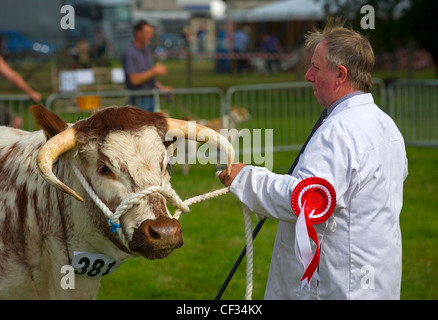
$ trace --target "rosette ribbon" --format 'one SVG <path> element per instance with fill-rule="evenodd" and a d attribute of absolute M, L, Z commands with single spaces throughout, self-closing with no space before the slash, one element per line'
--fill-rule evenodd
<path fill-rule="evenodd" d="M 334 188 L 327 180 L 316 177 L 312 177 L 302 180 L 294 189 L 291 199 L 292 210 L 298 217 L 295 228 L 295 250 L 298 260 L 302 262 L 304 267 L 304 273 L 301 279 L 303 287 L 307 283 L 308 286 L 313 276 L 318 280 L 318 275 L 316 271 L 319 264 L 320 256 L 320 251 L 317 233 L 313 225 L 323 223 L 333 214 L 336 204 L 336 194 Z M 316 244 L 316 250 L 313 252 L 310 239 Z"/>

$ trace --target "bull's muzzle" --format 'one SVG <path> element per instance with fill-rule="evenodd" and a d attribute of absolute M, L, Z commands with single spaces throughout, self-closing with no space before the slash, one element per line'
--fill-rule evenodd
<path fill-rule="evenodd" d="M 145 220 L 134 232 L 131 240 L 129 244 L 130 250 L 138 252 L 148 259 L 161 259 L 167 257 L 173 250 L 182 246 L 183 242 L 180 223 L 176 219 L 164 218 L 159 218 L 155 220 Z"/>

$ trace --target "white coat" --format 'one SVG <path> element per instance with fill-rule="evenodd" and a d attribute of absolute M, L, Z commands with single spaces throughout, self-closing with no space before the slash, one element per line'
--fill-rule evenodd
<path fill-rule="evenodd" d="M 279 221 L 264 299 L 400 299 L 402 260 L 401 234 L 399 220 L 403 197 L 403 183 L 407 175 L 407 160 L 403 137 L 390 117 L 375 105 L 371 94 L 360 94 L 341 102 L 324 121 L 310 141 L 291 176 L 275 174 L 262 167 L 247 166 L 235 177 L 230 190 L 253 211 Z M 315 225 L 320 244 L 319 281 L 313 277 L 308 286 L 301 287 L 301 278 L 304 272 L 303 265 L 296 257 L 294 250 L 296 217 L 291 208 L 291 196 L 296 184 L 308 177 L 320 177 L 331 183 L 336 192 L 336 206 L 333 215 L 325 222 Z"/>

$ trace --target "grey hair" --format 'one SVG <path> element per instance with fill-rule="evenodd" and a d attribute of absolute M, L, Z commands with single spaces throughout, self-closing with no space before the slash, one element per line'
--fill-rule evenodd
<path fill-rule="evenodd" d="M 318 44 L 324 41 L 327 46 L 327 52 L 325 58 L 327 63 L 327 67 L 332 70 L 341 65 L 347 69 L 349 81 L 354 88 L 366 92 L 370 92 L 372 87 L 372 78 L 371 73 L 374 67 L 375 59 L 373 50 L 368 39 L 354 30 L 344 27 L 345 21 L 338 18 L 329 18 L 323 30 L 315 29 L 306 35 L 306 46 L 313 51 Z"/>

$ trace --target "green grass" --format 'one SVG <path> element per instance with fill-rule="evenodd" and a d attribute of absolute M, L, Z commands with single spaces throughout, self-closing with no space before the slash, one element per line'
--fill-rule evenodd
<path fill-rule="evenodd" d="M 438 205 L 438 199 L 436 195 L 438 191 L 438 170 L 435 168 L 438 160 L 438 149 L 408 148 L 409 174 L 404 186 L 404 203 L 401 215 L 401 224 L 403 243 L 403 265 L 402 298 L 407 299 L 438 299 L 438 288 L 435 284 L 438 277 L 438 256 L 436 250 L 438 227 L 437 211 Z"/>
<path fill-rule="evenodd" d="M 104 278 L 97 299 L 214 299 L 222 284 L 244 245 L 244 225 L 240 202 L 231 194 L 217 198 L 193 205 L 190 212 L 180 218 L 185 244 L 165 259 L 152 261 L 140 258 L 129 260 L 114 273 Z M 409 175 L 405 183 L 403 209 L 400 217 L 403 242 L 403 270 L 401 299 L 438 299 L 438 287 L 434 285 L 438 276 L 438 256 L 436 252 L 436 236 L 438 232 L 438 221 L 436 215 L 438 204 L 438 172 L 435 167 L 438 159 L 438 149 L 415 148 L 409 147 L 407 151 L 409 160 Z M 269 219 L 262 229 L 254 244 L 254 284 L 253 299 L 262 299 L 266 283 L 276 230 L 277 222 Z M 175 166 L 172 177 L 172 185 L 183 199 L 222 187 L 214 175 L 215 169 L 209 165 L 204 166 L 193 165 L 189 176 L 182 176 L 179 166 Z M 221 299 L 243 299 L 245 288 L 245 259 Z M 274 172 L 283 173 L 287 171 L 296 153 L 276 153 L 274 157 Z"/>

